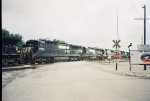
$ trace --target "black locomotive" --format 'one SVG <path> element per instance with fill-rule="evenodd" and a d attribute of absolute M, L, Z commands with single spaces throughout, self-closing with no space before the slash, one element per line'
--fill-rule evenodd
<path fill-rule="evenodd" d="M 20 56 L 20 54 L 18 50 L 17 43 L 21 41 L 21 39 L 17 38 L 8 37 L 4 36 L 2 36 L 2 65 L 6 66 L 10 64 L 14 65 L 12 64 L 18 64 Z"/>
<path fill-rule="evenodd" d="M 43 41 L 35 40 L 28 40 L 24 46 L 23 44 L 23 48 L 18 51 L 17 43 L 20 41 L 21 41 L 21 39 L 9 37 L 6 37 L 2 36 L 2 65 L 6 66 L 10 64 L 19 64 L 23 63 L 24 64 L 29 64 L 27 63 L 33 64 L 37 63 L 39 64 L 44 63 L 48 63 L 56 61 L 70 61 L 89 60 L 102 60 L 106 59 L 110 54 L 113 58 L 113 50 L 103 49 L 91 47 L 87 47 L 76 45 L 69 44 L 63 43 L 58 43 L 54 41 L 47 40 Z"/>
<path fill-rule="evenodd" d="M 75 45 L 67 44 L 62 44 L 52 41 L 43 41 L 33 40 L 29 40 L 26 42 L 26 46 L 25 44 L 22 49 L 21 54 L 22 57 L 20 59 L 22 64 L 23 63 L 32 63 L 30 64 L 38 63 L 40 64 L 44 62 L 47 63 L 49 63 L 55 61 L 78 61 L 82 59 L 83 48 L 84 47 Z"/>

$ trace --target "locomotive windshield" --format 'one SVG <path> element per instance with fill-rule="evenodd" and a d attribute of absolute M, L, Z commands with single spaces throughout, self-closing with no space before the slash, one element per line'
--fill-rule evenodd
<path fill-rule="evenodd" d="M 59 45 L 58 48 L 61 49 L 69 49 L 69 46 Z"/>
<path fill-rule="evenodd" d="M 90 54 L 95 54 L 95 49 L 91 49 L 89 48 L 88 50 Z"/>

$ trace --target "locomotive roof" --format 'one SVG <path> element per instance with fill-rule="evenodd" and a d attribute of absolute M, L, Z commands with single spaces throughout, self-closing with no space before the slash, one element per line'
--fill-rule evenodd
<path fill-rule="evenodd" d="M 2 40 L 12 40 L 17 41 L 21 41 L 21 39 L 20 38 L 16 38 L 12 37 L 2 36 Z"/>
<path fill-rule="evenodd" d="M 3 44 L 16 45 L 17 43 L 18 42 L 22 40 L 20 38 L 16 38 L 12 37 L 2 36 L 2 44 Z"/>
<path fill-rule="evenodd" d="M 45 43 L 45 41 L 38 41 L 41 43 Z"/>
<path fill-rule="evenodd" d="M 33 38 L 33 40 L 31 39 L 26 41 L 29 42 L 36 42 L 45 43 L 45 41 L 34 40 Z"/>
<path fill-rule="evenodd" d="M 84 46 L 78 45 L 68 44 L 71 46 L 79 47 L 83 47 Z"/>

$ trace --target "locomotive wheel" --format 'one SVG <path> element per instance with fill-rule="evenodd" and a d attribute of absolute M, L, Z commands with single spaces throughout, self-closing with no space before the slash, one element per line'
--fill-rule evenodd
<path fill-rule="evenodd" d="M 4 66 L 8 66 L 9 62 L 8 64 L 8 59 L 4 59 Z"/>
<path fill-rule="evenodd" d="M 35 64 L 35 63 L 34 59 L 31 63 L 31 64 Z"/>
<path fill-rule="evenodd" d="M 25 65 L 29 64 L 27 63 L 29 62 L 25 62 Z"/>
<path fill-rule="evenodd" d="M 54 62 L 54 58 L 53 57 L 52 62 Z"/>
<path fill-rule="evenodd" d="M 26 58 L 24 61 L 25 66 L 26 65 L 28 64 L 28 60 Z"/>
<path fill-rule="evenodd" d="M 54 58 L 53 56 L 50 60 L 52 64 L 54 62 Z"/>
<path fill-rule="evenodd" d="M 49 63 L 49 59 L 46 59 L 45 63 L 48 64 Z"/>
<path fill-rule="evenodd" d="M 71 61 L 71 57 L 68 57 L 70 58 L 66 61 L 69 62 Z"/>
<path fill-rule="evenodd" d="M 39 63 L 40 64 L 44 63 L 43 62 L 43 60 L 42 57 Z"/>
<path fill-rule="evenodd" d="M 49 58 L 48 63 L 51 63 L 51 59 L 50 60 Z"/>
<path fill-rule="evenodd" d="M 18 65 L 18 60 L 16 60 L 11 64 L 15 65 Z"/>
<path fill-rule="evenodd" d="M 3 64 L 6 66 L 8 66 L 8 62 L 7 61 Z"/>
<path fill-rule="evenodd" d="M 42 64 L 42 61 L 41 61 L 39 62 L 38 63 L 38 64 Z"/>

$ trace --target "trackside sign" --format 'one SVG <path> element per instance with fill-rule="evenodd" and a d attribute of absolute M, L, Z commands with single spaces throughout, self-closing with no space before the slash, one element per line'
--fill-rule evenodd
<path fill-rule="evenodd" d="M 137 50 L 150 50 L 150 44 L 144 45 L 138 44 L 137 46 Z"/>
<path fill-rule="evenodd" d="M 150 64 L 150 51 L 146 51 L 145 53 L 145 51 L 137 50 L 130 50 L 131 64 Z"/>

